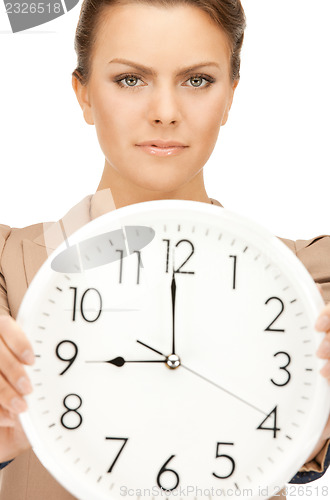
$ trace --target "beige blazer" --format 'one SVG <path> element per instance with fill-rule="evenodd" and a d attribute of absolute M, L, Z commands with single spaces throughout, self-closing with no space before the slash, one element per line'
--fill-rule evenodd
<path fill-rule="evenodd" d="M 75 206 L 59 221 L 51 223 L 41 223 L 22 228 L 13 228 L 0 224 L 0 314 L 8 314 L 16 318 L 23 296 L 32 279 L 44 261 L 63 240 L 81 226 L 101 215 L 115 209 L 114 203 L 109 188 L 88 196 Z M 75 498 L 62 487 L 40 463 L 34 452 L 30 449 L 19 456 L 0 472 L 0 500 L 71 500 Z M 330 236 L 324 235 L 307 240 L 292 241 L 280 238 L 297 256 L 301 260 L 316 282 L 320 284 L 327 303 L 330 302 Z M 303 466 L 299 471 L 323 471 L 323 464 L 330 439 L 326 445 L 313 460 Z M 215 205 L 222 206 L 217 200 L 211 199 Z"/>

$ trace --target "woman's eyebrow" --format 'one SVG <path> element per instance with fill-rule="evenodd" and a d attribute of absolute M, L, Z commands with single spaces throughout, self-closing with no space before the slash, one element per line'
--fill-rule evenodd
<path fill-rule="evenodd" d="M 120 58 L 116 58 L 109 61 L 109 64 L 114 63 L 119 63 L 128 65 L 135 68 L 139 71 L 152 76 L 157 76 L 157 73 L 152 69 L 142 65 L 125 59 Z M 220 67 L 217 63 L 213 62 L 202 62 L 195 65 L 184 68 L 178 71 L 177 75 L 180 76 L 184 75 L 199 68 L 207 66 L 214 66 L 220 69 Z"/>

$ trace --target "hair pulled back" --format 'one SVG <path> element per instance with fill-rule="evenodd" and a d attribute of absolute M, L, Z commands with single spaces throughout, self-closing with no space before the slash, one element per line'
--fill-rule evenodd
<path fill-rule="evenodd" d="M 125 5 L 132 3 L 146 4 L 163 7 L 172 7 L 178 5 L 191 5 L 199 8 L 205 12 L 223 29 L 227 36 L 230 43 L 231 51 L 231 76 L 232 82 L 240 79 L 240 56 L 246 24 L 245 14 L 240 0 L 84 0 L 82 4 L 75 35 L 74 46 L 77 56 L 77 67 L 71 74 L 76 76 L 82 84 L 86 85 L 89 80 L 91 68 L 92 51 L 97 37 L 98 29 L 102 21 L 102 14 L 108 6 Z"/>

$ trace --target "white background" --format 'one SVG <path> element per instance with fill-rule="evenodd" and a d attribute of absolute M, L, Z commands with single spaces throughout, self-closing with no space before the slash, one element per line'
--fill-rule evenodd
<path fill-rule="evenodd" d="M 242 0 L 248 23 L 242 54 L 241 77 L 227 125 L 221 129 L 219 139 L 214 152 L 204 169 L 206 188 L 209 196 L 218 199 L 225 208 L 242 213 L 258 222 L 278 236 L 296 240 L 330 233 L 330 162 L 329 158 L 330 76 L 330 0 Z M 66 15 L 41 26 L 13 35 L 2 2 L 0 8 L 0 62 L 1 126 L 0 168 L 1 182 L 0 223 L 20 227 L 48 220 L 57 220 L 86 195 L 95 192 L 103 170 L 104 158 L 99 146 L 94 127 L 86 125 L 71 85 L 71 73 L 77 64 L 73 46 L 75 30 L 79 15 L 81 3 Z M 313 495 L 295 493 L 287 498 L 323 498 L 322 494 L 316 495 L 316 486 L 330 485 L 330 471 L 321 480 L 308 484 Z"/>
<path fill-rule="evenodd" d="M 217 199 L 227 208 L 250 216 L 278 236 L 293 239 L 309 239 L 315 236 L 330 233 L 329 209 L 330 163 L 329 157 L 330 75 L 329 53 L 330 45 L 330 0 L 243 0 L 248 25 L 242 53 L 241 81 L 237 89 L 228 124 L 221 129 L 218 143 L 204 170 L 208 195 Z M 103 170 L 104 158 L 98 143 L 94 126 L 86 125 L 71 85 L 71 73 L 77 64 L 73 45 L 75 31 L 81 4 L 64 16 L 36 28 L 12 35 L 2 3 L 0 16 L 1 98 L 1 122 L 0 172 L 1 178 L 0 223 L 18 227 L 49 220 L 57 220 L 83 197 L 96 191 Z"/>

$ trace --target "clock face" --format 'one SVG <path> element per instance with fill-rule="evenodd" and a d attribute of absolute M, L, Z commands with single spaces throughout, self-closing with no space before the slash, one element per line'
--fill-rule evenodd
<path fill-rule="evenodd" d="M 314 330 L 314 323 L 324 303 L 309 273 L 285 245 L 254 222 L 221 208 L 197 202 L 177 200 L 163 200 L 132 205 L 100 217 L 82 228 L 50 256 L 32 282 L 24 299 L 17 319 L 32 342 L 37 362 L 27 370 L 34 387 L 34 392 L 26 397 L 30 409 L 21 416 L 21 421 L 38 457 L 60 483 L 78 498 L 98 500 L 145 496 L 220 497 L 240 494 L 253 498 L 264 498 L 276 493 L 298 470 L 314 447 L 324 426 L 329 408 L 329 387 L 319 372 L 324 362 L 314 355 L 323 335 Z"/>

